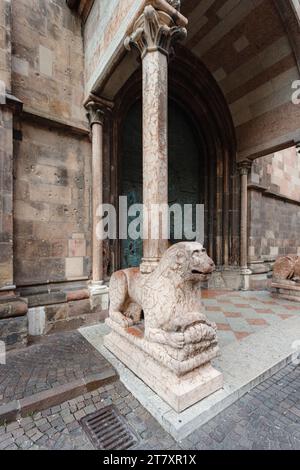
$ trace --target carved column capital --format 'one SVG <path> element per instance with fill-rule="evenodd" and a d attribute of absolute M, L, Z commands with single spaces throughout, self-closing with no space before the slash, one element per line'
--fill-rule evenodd
<path fill-rule="evenodd" d="M 252 161 L 248 160 L 247 161 L 243 161 L 238 163 L 238 170 L 241 176 L 242 175 L 248 175 L 249 171 L 250 172 L 252 165 Z"/>
<path fill-rule="evenodd" d="M 98 124 L 103 125 L 105 112 L 103 107 L 98 103 L 94 101 L 89 101 L 85 106 L 85 107 L 87 111 L 87 116 L 89 123 L 91 127 L 95 124 Z"/>
<path fill-rule="evenodd" d="M 126 49 L 130 51 L 133 46 L 137 48 L 143 58 L 147 53 L 159 50 L 166 55 L 169 54 L 172 46 L 176 41 L 185 39 L 187 35 L 187 31 L 183 24 L 187 25 L 187 19 L 177 11 L 171 4 L 172 3 L 165 0 L 158 0 L 153 4 L 163 6 L 165 4 L 169 7 L 164 10 L 157 10 L 151 5 L 146 6 L 143 13 L 134 24 L 133 33 L 127 37 L 124 44 Z"/>

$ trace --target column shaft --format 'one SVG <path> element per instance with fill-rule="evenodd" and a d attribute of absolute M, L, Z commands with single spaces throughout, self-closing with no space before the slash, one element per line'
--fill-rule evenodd
<path fill-rule="evenodd" d="M 147 53 L 143 59 L 143 202 L 148 214 L 148 238 L 144 240 L 144 247 L 142 269 L 146 272 L 152 271 L 168 246 L 168 240 L 162 238 L 162 218 L 153 220 L 150 209 L 152 204 L 168 204 L 168 64 L 166 55 L 158 50 Z M 150 234 L 156 221 L 159 223 L 159 239 L 152 239 Z"/>
<path fill-rule="evenodd" d="M 141 266 L 141 273 L 151 273 L 156 267 L 161 257 L 168 247 L 168 240 L 167 233 L 163 233 L 163 216 L 157 212 L 151 215 L 151 205 L 155 204 L 166 210 L 168 203 L 168 56 L 174 42 L 186 38 L 187 34 L 185 27 L 189 21 L 180 12 L 180 1 L 161 0 L 148 4 L 134 25 L 132 34 L 125 39 L 125 47 L 129 50 L 134 46 L 141 53 L 143 68 L 143 201 L 145 210 L 144 217 L 144 229 L 143 260 Z M 156 232 L 154 237 L 154 227 Z"/>
<path fill-rule="evenodd" d="M 103 129 L 102 124 L 95 122 L 92 126 L 92 196 L 93 218 L 92 222 L 93 226 L 92 231 L 93 236 L 92 237 L 92 280 L 95 282 L 103 281 L 103 240 L 98 238 L 97 233 L 98 215 L 97 215 L 99 208 L 103 203 Z"/>
<path fill-rule="evenodd" d="M 241 183 L 241 208 L 240 231 L 240 265 L 242 269 L 247 270 L 248 266 L 248 175 L 251 165 L 249 162 L 245 162 L 240 165 Z"/>

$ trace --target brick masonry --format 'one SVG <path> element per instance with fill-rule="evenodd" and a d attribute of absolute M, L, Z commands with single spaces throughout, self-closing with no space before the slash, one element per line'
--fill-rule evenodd
<path fill-rule="evenodd" d="M 22 123 L 22 141 L 15 142 L 15 171 L 16 175 L 14 195 L 15 201 L 14 208 L 15 264 L 15 282 L 19 285 L 41 284 L 49 282 L 88 278 L 90 274 L 91 241 L 89 213 L 90 207 L 90 145 L 88 140 L 73 136 L 63 131 L 54 132 L 47 128 L 39 128 L 28 123 Z M 61 144 L 57 146 L 58 139 Z"/>
<path fill-rule="evenodd" d="M 265 261 L 274 260 L 280 255 L 300 253 L 300 242 L 299 238 L 300 228 L 300 157 L 295 147 L 255 160 L 252 169 L 249 181 L 250 189 L 250 223 L 249 246 L 249 261 L 261 260 Z"/>

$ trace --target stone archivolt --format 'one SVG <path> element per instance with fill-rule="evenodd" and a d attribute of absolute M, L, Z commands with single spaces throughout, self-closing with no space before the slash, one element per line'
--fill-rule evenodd
<path fill-rule="evenodd" d="M 147 5 L 144 10 L 143 14 L 139 17 L 134 26 L 134 30 L 132 34 L 126 38 L 125 43 L 126 50 L 130 50 L 132 46 L 136 47 L 139 51 L 142 57 L 142 58 L 149 52 L 158 50 L 167 55 L 169 54 L 173 43 L 178 40 L 182 40 L 186 38 L 187 34 L 186 28 L 175 23 L 174 19 L 167 13 L 161 10 L 157 10 L 151 5 Z"/>

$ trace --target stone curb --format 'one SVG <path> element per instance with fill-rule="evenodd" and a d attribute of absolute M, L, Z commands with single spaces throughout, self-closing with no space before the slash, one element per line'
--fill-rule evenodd
<path fill-rule="evenodd" d="M 300 339 L 300 317 L 296 316 L 285 320 L 281 320 L 266 328 L 246 338 L 241 342 L 233 342 L 222 348 L 222 355 L 213 362 L 214 367 L 223 372 L 224 380 L 224 388 L 207 397 L 179 414 L 174 411 L 171 407 L 142 382 L 139 378 L 104 347 L 103 342 L 104 338 L 110 331 L 106 324 L 97 325 L 80 329 L 80 333 L 110 362 L 120 376 L 120 380 L 133 395 L 172 437 L 179 442 L 190 435 L 201 426 L 223 411 L 252 389 L 287 365 L 291 360 L 294 354 L 292 344 Z"/>
<path fill-rule="evenodd" d="M 19 400 L 15 400 L 3 405 L 0 405 L 0 423 L 4 422 L 9 423 L 25 417 L 35 412 L 42 411 L 51 407 L 56 406 L 64 402 L 75 398 L 86 393 L 91 392 L 105 385 L 112 383 L 119 379 L 119 377 L 113 369 L 109 368 L 100 373 L 87 376 L 88 377 L 77 380 L 27 397 L 25 397 Z"/>

